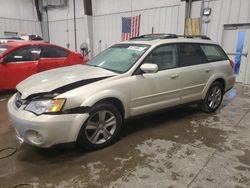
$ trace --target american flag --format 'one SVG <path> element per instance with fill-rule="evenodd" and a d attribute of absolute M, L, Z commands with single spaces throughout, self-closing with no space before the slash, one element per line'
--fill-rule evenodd
<path fill-rule="evenodd" d="M 127 40 L 133 37 L 139 36 L 140 32 L 140 19 L 141 15 L 137 15 L 139 16 L 129 17 L 122 17 L 122 41 Z"/>

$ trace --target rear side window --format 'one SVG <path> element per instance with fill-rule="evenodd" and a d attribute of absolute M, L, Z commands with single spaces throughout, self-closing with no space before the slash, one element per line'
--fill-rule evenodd
<path fill-rule="evenodd" d="M 43 50 L 41 57 L 44 58 L 59 58 L 66 57 L 68 56 L 68 52 L 65 50 L 61 48 L 54 46 L 45 46 L 44 45 Z"/>
<path fill-rule="evenodd" d="M 209 62 L 216 61 L 226 60 L 228 59 L 227 56 L 221 48 L 217 45 L 212 45 L 200 44 L 201 48 L 206 56 L 206 57 Z"/>
<path fill-rule="evenodd" d="M 179 63 L 181 67 L 186 66 L 196 65 L 200 64 L 207 63 L 207 59 L 206 56 L 200 46 L 200 44 L 192 43 L 180 43 L 179 46 Z"/>

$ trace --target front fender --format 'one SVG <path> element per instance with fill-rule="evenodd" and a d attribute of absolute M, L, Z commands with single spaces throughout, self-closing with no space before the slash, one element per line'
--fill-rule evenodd
<path fill-rule="evenodd" d="M 99 92 L 93 95 L 86 98 L 81 105 L 82 106 L 87 106 L 91 107 L 92 106 L 98 102 L 105 99 L 110 98 L 115 98 L 121 101 L 122 105 L 123 105 L 124 111 L 125 112 L 124 117 L 126 118 L 128 114 L 128 107 L 129 101 L 128 97 L 127 97 L 121 92 L 113 90 L 104 90 L 101 92 Z"/>

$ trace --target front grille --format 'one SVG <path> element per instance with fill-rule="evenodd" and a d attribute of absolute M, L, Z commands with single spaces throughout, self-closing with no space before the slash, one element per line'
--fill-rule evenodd
<path fill-rule="evenodd" d="M 19 92 L 16 94 L 15 103 L 18 109 L 19 107 L 20 109 L 20 107 L 24 102 L 21 98 L 21 93 Z"/>

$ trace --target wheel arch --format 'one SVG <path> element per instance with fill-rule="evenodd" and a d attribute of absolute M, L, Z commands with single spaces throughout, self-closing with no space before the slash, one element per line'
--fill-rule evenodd
<path fill-rule="evenodd" d="M 225 92 L 225 87 L 226 83 L 224 79 L 223 78 L 219 78 L 215 80 L 211 83 L 218 82 L 220 82 L 222 84 L 224 92 Z"/>
<path fill-rule="evenodd" d="M 123 93 L 117 91 L 109 90 L 105 90 L 89 97 L 86 98 L 88 99 L 84 101 L 81 105 L 82 106 L 87 106 L 91 107 L 98 103 L 105 102 L 111 103 L 112 104 L 117 107 L 120 112 L 124 120 L 127 117 L 128 113 L 127 108 L 128 110 L 127 104 L 129 103 L 128 99 L 129 100 Z"/>
<path fill-rule="evenodd" d="M 115 97 L 106 97 L 108 98 L 104 98 L 96 102 L 94 105 L 101 103 L 106 103 L 104 102 L 109 103 L 110 103 L 114 105 L 116 108 L 117 106 L 118 111 L 121 113 L 123 120 L 125 116 L 125 109 L 123 104 L 122 101 Z"/>
<path fill-rule="evenodd" d="M 217 75 L 215 76 L 210 78 L 205 87 L 203 91 L 202 98 L 203 99 L 205 98 L 208 90 L 213 83 L 217 81 L 221 83 L 223 86 L 224 94 L 225 92 L 226 84 L 226 80 L 224 75 Z"/>

